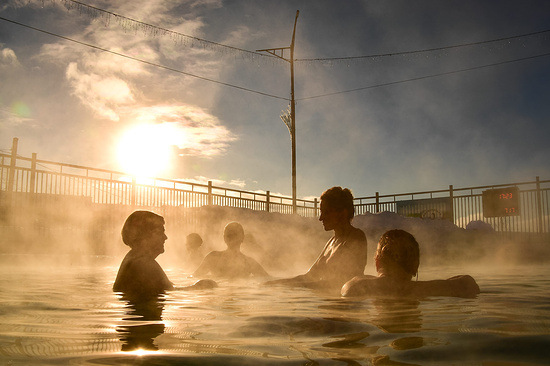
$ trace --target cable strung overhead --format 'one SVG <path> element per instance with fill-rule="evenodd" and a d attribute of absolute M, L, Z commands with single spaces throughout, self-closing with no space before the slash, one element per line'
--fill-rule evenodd
<path fill-rule="evenodd" d="M 75 10 L 94 19 L 100 19 L 107 27 L 113 20 L 126 31 L 140 32 L 145 35 L 155 37 L 168 36 L 173 39 L 176 43 L 186 46 L 195 47 L 201 47 L 226 54 L 235 55 L 239 54 L 253 60 L 269 59 L 271 62 L 280 58 L 263 53 L 248 50 L 224 44 L 177 32 L 128 17 L 106 10 L 86 4 L 76 0 L 49 0 L 54 3 L 59 1 L 69 11 Z M 369 60 L 384 57 L 390 57 L 408 55 L 430 52 L 441 51 L 506 41 L 550 33 L 550 29 L 525 34 L 482 41 L 418 50 L 368 55 L 322 58 L 297 58 L 293 60 L 297 62 L 308 63 L 316 62 L 333 64 L 342 61 L 347 62 L 355 60 Z"/>
<path fill-rule="evenodd" d="M 289 101 L 291 99 L 278 96 L 231 84 L 196 75 L 173 68 L 134 57 L 97 46 L 60 35 L 34 27 L 2 17 L 0 19 L 21 26 L 56 37 L 95 49 L 100 51 L 105 52 L 129 59 L 143 63 L 152 66 L 160 68 L 178 73 L 195 78 L 233 88 L 257 94 L 273 98 Z"/>
<path fill-rule="evenodd" d="M 541 31 L 508 37 L 476 42 L 462 44 L 428 49 L 399 52 L 393 53 L 369 55 L 344 57 L 322 58 L 313 58 L 295 59 L 296 62 L 316 62 L 314 61 L 325 62 L 346 61 L 362 59 L 369 59 L 385 57 L 399 56 L 438 51 L 443 51 L 460 48 L 485 44 L 507 41 L 522 38 L 549 33 L 550 29 Z"/>
<path fill-rule="evenodd" d="M 177 43 L 181 45 L 193 47 L 200 47 L 217 51 L 226 54 L 234 55 L 239 54 L 255 60 L 263 58 L 268 59 L 276 59 L 275 57 L 231 46 L 211 41 L 188 35 L 150 24 L 109 11 L 74 0 L 49 0 L 52 2 L 60 2 L 69 11 L 75 10 L 94 19 L 100 19 L 107 27 L 113 20 L 126 31 L 140 32 L 147 36 L 157 37 L 168 36 Z"/>
<path fill-rule="evenodd" d="M 309 97 L 297 98 L 296 101 L 300 101 L 313 99 L 331 96 L 359 91 L 381 87 L 394 85 L 421 80 L 432 78 L 475 70 L 490 67 L 534 59 L 541 57 L 545 57 L 550 56 L 550 53 L 546 53 L 544 54 L 538 55 L 511 60 L 494 63 L 467 68 L 463 69 L 440 73 L 422 76 L 409 79 L 402 80 L 380 84 L 340 91 L 318 95 Z"/>
<path fill-rule="evenodd" d="M 173 31 L 137 20 L 80 2 L 76 0 L 49 0 L 53 3 L 60 2 L 69 11 L 75 10 L 94 19 L 100 19 L 107 27 L 113 20 L 126 31 L 141 32 L 148 36 L 157 37 L 168 36 L 177 43 L 186 46 L 194 47 L 198 46 L 227 55 L 239 55 L 245 60 L 251 60 L 256 62 L 260 60 L 267 60 L 271 63 L 281 61 L 278 57 L 234 47 Z M 550 29 L 535 32 L 489 40 L 427 49 L 381 54 L 357 56 L 324 58 L 312 58 L 294 59 L 294 61 L 309 64 L 317 63 L 333 65 L 342 64 L 357 61 L 367 61 L 381 58 L 443 51 L 480 45 L 503 42 L 550 33 Z M 89 47 L 167 70 L 221 85 L 273 98 L 289 101 L 289 97 L 283 97 L 203 77 L 159 64 L 140 59 L 121 53 L 112 51 L 90 44 L 0 17 L 3 20 Z M 548 56 L 548 53 L 538 55 L 450 71 L 379 84 L 299 98 L 295 101 L 301 101 L 325 97 L 410 82 L 468 71 Z"/>

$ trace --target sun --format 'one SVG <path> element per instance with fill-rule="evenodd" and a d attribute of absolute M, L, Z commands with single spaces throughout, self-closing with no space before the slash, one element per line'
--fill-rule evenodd
<path fill-rule="evenodd" d="M 117 152 L 118 159 L 123 171 L 138 177 L 145 178 L 158 177 L 170 167 L 171 163 L 171 149 L 173 138 L 173 134 L 170 128 L 163 124 L 143 124 L 134 127 L 126 131 L 122 136 L 118 145 Z"/>

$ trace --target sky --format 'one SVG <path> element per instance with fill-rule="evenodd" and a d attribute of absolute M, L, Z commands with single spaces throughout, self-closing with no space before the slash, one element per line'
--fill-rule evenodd
<path fill-rule="evenodd" d="M 456 188 L 550 179 L 550 2 L 525 0 L 509 1 L 452 0 L 448 1 L 210 0 L 146 0 L 120 1 L 94 0 L 1 0 L 0 11 L 0 150 L 10 152 L 13 137 L 19 138 L 18 154 L 29 158 L 34 151 L 40 159 L 192 182 L 212 181 L 215 186 L 291 196 L 291 143 L 289 131 L 279 116 L 290 106 L 290 62 L 256 50 L 290 47 L 297 9 L 294 59 L 296 115 L 297 198 L 314 198 L 331 186 L 349 187 L 356 197 L 445 189 L 451 184 Z"/>

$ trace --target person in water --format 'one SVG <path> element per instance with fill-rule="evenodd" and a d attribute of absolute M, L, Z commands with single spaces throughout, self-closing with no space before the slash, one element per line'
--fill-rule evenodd
<path fill-rule="evenodd" d="M 163 217 L 150 211 L 138 210 L 130 214 L 124 223 L 121 233 L 123 242 L 131 248 L 122 261 L 113 286 L 113 291 L 122 293 L 127 297 L 134 299 L 145 299 L 157 296 L 167 291 L 176 289 L 155 258 L 165 251 L 164 244 L 167 239 L 164 226 L 165 222 Z M 214 287 L 215 284 L 205 281 L 199 281 L 193 285 L 181 288 L 183 290 L 188 290 Z"/>
<path fill-rule="evenodd" d="M 198 233 L 190 233 L 186 238 L 186 265 L 189 272 L 196 270 L 202 261 L 204 256 L 200 249 L 204 240 L 201 237 Z"/>
<path fill-rule="evenodd" d="M 346 283 L 342 288 L 341 295 L 346 297 L 353 296 L 370 296 L 412 297 L 449 296 L 471 298 L 480 293 L 479 287 L 474 279 L 468 275 L 455 276 L 445 280 L 417 281 L 411 281 L 412 277 L 417 276 L 419 264 L 419 245 L 414 236 L 404 230 L 394 229 L 383 234 L 379 241 L 375 257 L 376 269 L 379 276 L 357 276 Z"/>
<path fill-rule="evenodd" d="M 364 232 L 350 224 L 354 214 L 353 195 L 349 188 L 333 187 L 324 192 L 320 198 L 320 215 L 319 219 L 323 224 L 325 231 L 334 231 L 334 235 L 328 241 L 317 259 L 306 273 L 292 278 L 282 279 L 267 282 L 268 285 L 280 284 L 285 285 L 326 289 L 331 290 L 335 289 L 340 290 L 343 284 L 354 277 L 363 274 L 367 261 L 367 240 Z"/>
<path fill-rule="evenodd" d="M 213 251 L 207 254 L 197 270 L 193 273 L 192 277 L 202 277 L 209 274 L 217 278 L 226 278 L 230 279 L 256 277 L 269 277 L 269 275 L 259 263 L 251 257 L 247 256 L 240 251 L 241 244 L 244 240 L 244 230 L 241 224 L 237 222 L 229 222 L 224 229 L 224 240 L 228 249 L 221 251 Z"/>

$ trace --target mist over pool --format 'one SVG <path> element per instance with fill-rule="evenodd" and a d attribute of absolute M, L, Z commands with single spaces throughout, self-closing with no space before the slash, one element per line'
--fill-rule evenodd
<path fill-rule="evenodd" d="M 94 248 L 67 249 L 82 242 L 37 242 L 28 247 L 2 244 L 0 279 L 0 355 L 12 365 L 102 364 L 111 365 L 144 362 L 155 364 L 248 364 L 253 365 L 354 364 L 431 364 L 501 362 L 545 364 L 545 350 L 550 344 L 550 328 L 548 251 L 546 243 L 515 242 L 514 238 L 489 230 L 465 230 L 444 221 L 401 217 L 392 213 L 357 215 L 352 222 L 367 233 L 370 254 L 365 273 L 374 275 L 373 254 L 377 239 L 387 228 L 402 228 L 416 235 L 421 247 L 420 280 L 426 280 L 468 273 L 476 278 L 483 292 L 474 299 L 435 297 L 422 300 L 346 299 L 313 290 L 278 287 L 265 289 L 259 281 L 221 282 L 219 288 L 195 292 L 171 291 L 149 306 L 137 305 L 126 301 L 111 290 L 119 263 L 127 249 L 115 232 L 109 242 L 101 244 L 103 254 L 94 253 Z M 231 208 L 209 207 L 202 209 L 202 221 L 190 230 L 202 233 L 206 250 L 223 248 L 222 229 L 228 221 L 238 221 L 244 226 L 246 238 L 241 250 L 256 259 L 276 278 L 305 272 L 329 237 L 317 219 Z M 175 285 L 187 285 L 193 282 L 185 265 L 183 233 L 174 232 L 167 221 L 166 252 L 157 258 Z M 41 246 L 40 254 L 25 250 Z"/>

